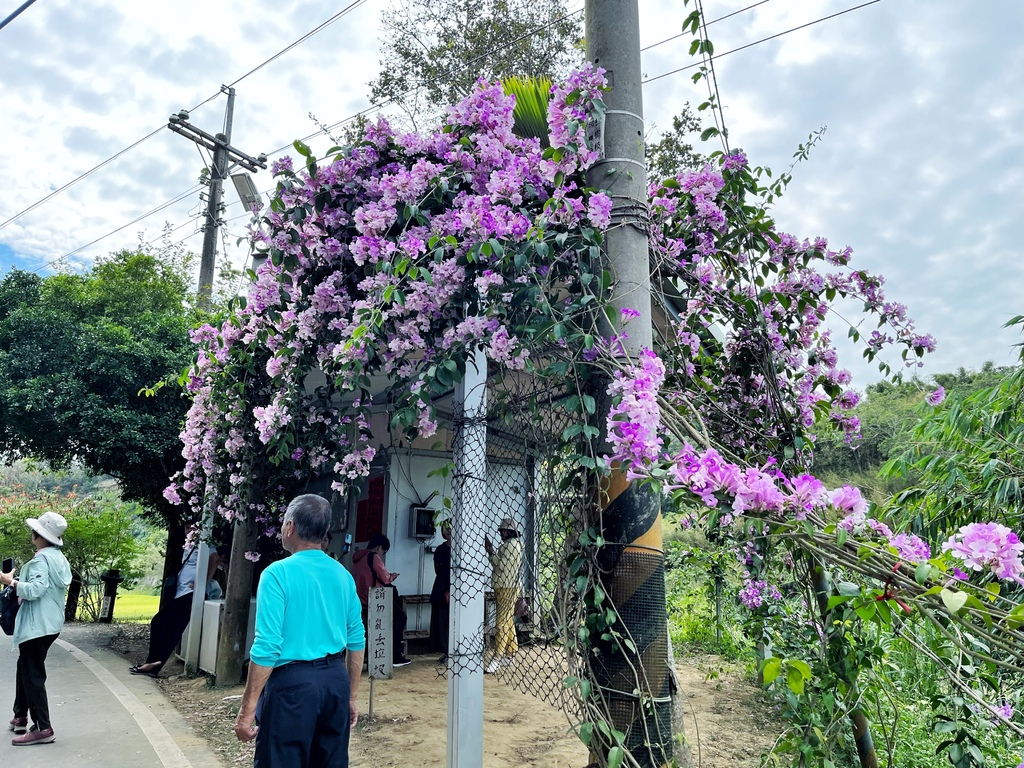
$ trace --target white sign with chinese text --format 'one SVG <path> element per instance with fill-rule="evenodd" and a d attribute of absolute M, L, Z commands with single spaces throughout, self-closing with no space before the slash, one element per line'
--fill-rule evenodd
<path fill-rule="evenodd" d="M 394 589 L 387 587 L 374 587 L 369 590 L 366 646 L 370 679 L 391 679 L 393 674 L 393 621 L 393 609 Z"/>

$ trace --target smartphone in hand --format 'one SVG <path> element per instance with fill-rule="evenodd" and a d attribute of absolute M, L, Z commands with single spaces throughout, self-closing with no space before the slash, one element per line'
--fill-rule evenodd
<path fill-rule="evenodd" d="M 0 566 L 0 570 L 4 573 L 8 573 L 12 571 L 14 567 L 14 563 L 13 558 L 7 558 L 2 561 L 2 566 Z"/>

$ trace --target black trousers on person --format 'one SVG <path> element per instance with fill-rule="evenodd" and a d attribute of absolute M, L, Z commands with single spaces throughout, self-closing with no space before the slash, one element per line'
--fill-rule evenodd
<path fill-rule="evenodd" d="M 24 641 L 18 646 L 19 650 L 14 708 L 14 717 L 21 718 L 31 714 L 32 720 L 38 730 L 45 730 L 51 727 L 47 694 L 45 688 L 46 677 L 45 660 L 49 649 L 59 635 L 53 634 Z"/>
<path fill-rule="evenodd" d="M 258 727 L 253 768 L 347 768 L 350 731 L 350 684 L 344 658 L 338 653 L 315 661 L 295 662 L 274 669 L 261 694 L 256 711 Z"/>
<path fill-rule="evenodd" d="M 173 600 L 157 613 L 151 621 L 149 647 L 146 663 L 158 662 L 162 665 L 166 663 L 180 640 L 182 635 L 190 620 L 193 595 L 191 592 Z"/>
<path fill-rule="evenodd" d="M 443 600 L 439 602 L 431 602 L 430 627 L 430 650 L 447 654 L 449 650 L 449 638 L 450 606 L 448 602 Z"/>

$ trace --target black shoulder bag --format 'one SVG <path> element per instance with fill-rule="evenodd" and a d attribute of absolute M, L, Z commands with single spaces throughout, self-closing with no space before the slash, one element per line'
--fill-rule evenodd
<path fill-rule="evenodd" d="M 0 627 L 7 636 L 13 635 L 19 606 L 19 602 L 15 588 L 10 585 L 4 588 L 0 594 Z"/>

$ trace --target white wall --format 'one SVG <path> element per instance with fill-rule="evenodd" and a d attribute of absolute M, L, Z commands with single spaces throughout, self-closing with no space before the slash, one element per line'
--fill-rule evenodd
<path fill-rule="evenodd" d="M 436 510 L 442 510 L 442 497 L 451 495 L 451 478 L 428 476 L 430 472 L 441 468 L 448 462 L 443 458 L 414 452 L 401 452 L 392 450 L 387 482 L 384 519 L 385 533 L 392 543 L 385 562 L 388 570 L 400 574 L 396 584 L 402 595 L 429 594 L 433 583 L 432 551 L 442 540 L 439 533 L 431 540 L 425 542 L 409 536 L 409 507 L 426 499 L 433 492 L 438 492 L 429 505 Z M 481 559 L 483 560 L 483 533 L 487 533 L 493 541 L 498 542 L 497 525 L 504 516 L 511 516 L 518 523 L 521 534 L 526 534 L 528 475 L 527 467 L 491 463 L 488 468 L 488 486 L 496 495 L 487 503 L 488 517 L 479 523 Z M 425 630 L 429 628 L 429 606 L 409 606 L 409 630 Z M 366 542 L 355 542 L 355 548 L 363 548 Z M 528 539 L 524 539 L 524 545 L 529 546 Z M 354 520 L 350 529 L 355 529 Z"/>

